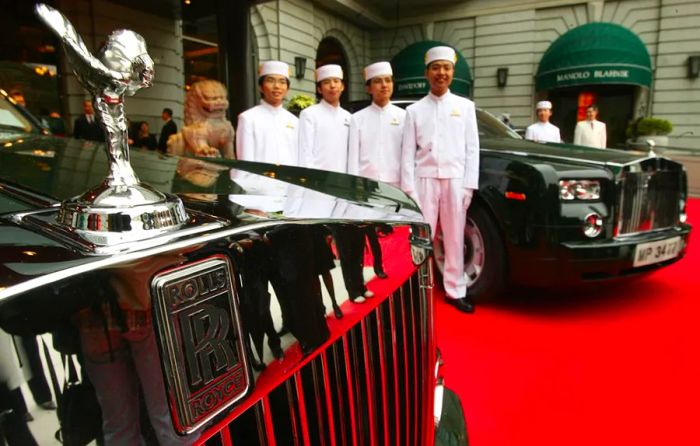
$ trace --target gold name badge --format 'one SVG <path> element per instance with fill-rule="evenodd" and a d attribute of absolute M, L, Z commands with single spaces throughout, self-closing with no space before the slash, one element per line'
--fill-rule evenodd
<path fill-rule="evenodd" d="M 398 119 L 396 118 L 395 118 L 389 123 L 392 125 L 399 125 L 400 123 Z"/>
<path fill-rule="evenodd" d="M 286 128 L 290 129 L 294 129 L 295 128 L 293 124 L 294 123 L 288 122 L 286 126 Z"/>
<path fill-rule="evenodd" d="M 450 116 L 458 117 L 462 116 L 461 115 L 458 109 L 453 109 Z"/>

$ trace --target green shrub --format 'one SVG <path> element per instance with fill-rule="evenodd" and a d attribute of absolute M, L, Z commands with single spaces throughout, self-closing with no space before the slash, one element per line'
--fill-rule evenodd
<path fill-rule="evenodd" d="M 286 106 L 287 110 L 298 116 L 301 111 L 307 107 L 315 104 L 315 99 L 309 95 L 303 94 L 297 94 L 290 99 Z"/>
<path fill-rule="evenodd" d="M 641 118 L 629 125 L 627 133 L 631 137 L 645 136 L 662 135 L 667 135 L 672 131 L 673 127 L 671 122 L 665 119 L 657 118 Z"/>

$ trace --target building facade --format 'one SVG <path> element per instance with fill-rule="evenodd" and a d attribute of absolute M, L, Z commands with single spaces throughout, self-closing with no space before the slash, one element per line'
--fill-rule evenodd
<path fill-rule="evenodd" d="M 293 83 L 291 92 L 313 94 L 312 65 L 323 42 L 328 39 L 336 43 L 347 67 L 349 100 L 365 99 L 361 74 L 362 67 L 375 60 L 391 60 L 407 46 L 427 40 L 443 42 L 456 48 L 466 60 L 473 78 L 472 97 L 478 105 L 498 115 L 506 112 L 517 126 L 526 126 L 535 119 L 533 106 L 537 100 L 548 98 L 555 104 L 553 121 L 560 125 L 567 141 L 573 139 L 573 128 L 585 105 L 594 102 L 601 106 L 601 120 L 607 120 L 613 146 L 624 147 L 627 125 L 638 117 L 651 116 L 668 119 L 674 126 L 669 146 L 700 149 L 700 77 L 689 67 L 700 54 L 700 36 L 695 25 L 700 19 L 700 2 L 696 0 L 538 1 L 480 0 L 465 2 L 390 2 L 285 0 L 265 2 L 253 6 L 251 20 L 258 59 L 279 58 L 293 65 L 296 56 L 309 60 L 304 78 Z M 555 49 L 560 38 L 564 40 L 559 51 L 548 62 L 572 59 L 559 75 L 561 85 L 546 79 L 542 70 L 548 51 Z M 581 47 L 591 46 L 588 55 L 566 54 L 566 49 L 586 38 Z M 396 3 L 400 9 L 381 8 L 385 4 Z M 354 2 L 354 14 L 345 9 Z M 586 65 L 594 66 L 594 71 L 585 71 Z M 608 32 L 599 25 L 610 25 Z"/>

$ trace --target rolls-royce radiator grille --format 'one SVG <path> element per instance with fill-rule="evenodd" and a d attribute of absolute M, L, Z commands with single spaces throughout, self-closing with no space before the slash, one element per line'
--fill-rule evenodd
<path fill-rule="evenodd" d="M 420 284 L 421 269 L 392 294 L 355 324 L 326 346 L 313 354 L 278 385 L 230 422 L 226 420 L 215 427 L 216 433 L 203 444 L 209 445 L 344 445 L 420 445 L 432 434 L 432 378 L 434 357 L 430 353 L 432 348 L 432 305 L 429 294 Z"/>
<path fill-rule="evenodd" d="M 677 169 L 671 170 L 654 170 L 635 172 L 626 172 L 620 184 L 619 207 L 617 223 L 617 235 L 630 234 L 670 227 L 676 225 L 679 219 L 680 208 L 679 203 L 682 197 L 682 191 L 683 183 L 680 175 L 682 171 Z"/>

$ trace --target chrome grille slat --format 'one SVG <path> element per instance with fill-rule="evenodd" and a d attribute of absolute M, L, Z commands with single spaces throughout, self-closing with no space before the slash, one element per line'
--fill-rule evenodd
<path fill-rule="evenodd" d="M 413 393 L 412 419 L 411 424 L 413 427 L 413 444 L 419 444 L 420 409 L 419 395 L 419 379 L 420 361 L 418 355 L 417 338 L 415 305 L 417 300 L 410 298 L 408 307 L 410 311 L 409 319 L 411 330 L 411 343 L 413 354 L 411 361 L 413 365 L 413 375 L 412 379 Z M 417 296 L 414 280 L 409 283 L 410 289 L 409 297 Z"/>
<path fill-rule="evenodd" d="M 324 394 L 326 399 L 324 401 L 326 408 L 329 442 L 330 446 L 336 446 L 336 437 L 333 404 L 331 394 L 332 388 L 330 384 L 329 373 L 325 353 L 318 356 L 321 362 L 322 380 L 323 386 L 325 390 Z"/>
<path fill-rule="evenodd" d="M 276 446 L 276 444 L 273 427 L 274 423 L 271 416 L 271 410 L 268 395 L 262 399 L 262 406 L 261 410 L 264 426 L 264 440 L 263 444 L 267 446 Z"/>
<path fill-rule="evenodd" d="M 352 377 L 352 373 L 350 365 L 350 358 L 349 353 L 350 349 L 348 346 L 348 335 L 342 337 L 342 341 L 345 363 L 345 375 L 348 392 L 349 415 L 350 421 L 349 431 L 351 432 L 352 445 L 357 446 L 358 442 L 357 430 L 355 428 L 358 424 L 356 420 L 356 408 L 352 383 L 353 383 Z"/>
<path fill-rule="evenodd" d="M 318 432 L 318 443 L 321 446 L 326 446 L 326 439 L 328 438 L 327 425 L 327 421 L 331 419 L 325 411 L 324 406 L 325 400 L 324 395 L 327 388 L 324 386 L 323 381 L 322 372 L 319 371 L 319 364 L 318 359 L 312 361 L 310 369 L 311 373 L 316 417 Z"/>
<path fill-rule="evenodd" d="M 287 398 L 289 414 L 291 425 L 292 438 L 294 446 L 300 446 L 300 439 L 299 422 L 297 417 L 296 408 L 296 394 L 294 384 L 294 379 L 288 380 L 285 384 L 285 389 L 287 394 Z"/>
<path fill-rule="evenodd" d="M 395 444 L 400 445 L 401 443 L 400 417 L 399 392 L 398 354 L 397 339 L 397 328 L 395 316 L 395 308 L 394 299 L 389 299 L 389 315 L 391 339 L 391 348 L 393 365 L 394 409 L 395 431 Z"/>
<path fill-rule="evenodd" d="M 257 402 L 227 425 L 219 426 L 218 439 L 212 438 L 212 444 L 309 445 L 402 445 L 424 444 L 434 434 L 424 418 L 432 413 L 432 396 L 430 376 L 432 353 L 432 311 L 431 294 L 424 285 L 429 273 L 415 274 L 395 292 L 367 312 L 360 321 L 323 350 L 316 353 L 266 395 L 260 396 Z M 242 444 L 237 434 L 246 429 L 247 436 Z"/>
<path fill-rule="evenodd" d="M 341 366 L 339 350 L 339 343 L 336 342 L 331 349 L 333 361 L 332 360 L 335 383 L 331 388 L 335 390 L 337 405 L 336 415 L 339 421 L 338 424 L 340 445 L 345 446 L 347 445 L 347 432 L 345 420 L 347 412 L 345 407 L 346 401 L 344 397 L 345 390 L 342 384 L 341 373 L 345 368 Z"/>
<path fill-rule="evenodd" d="M 377 325 L 377 353 L 379 357 L 379 383 L 381 391 L 379 399 L 381 400 L 382 424 L 382 434 L 383 444 L 389 444 L 389 413 L 387 397 L 387 385 L 386 380 L 387 376 L 386 365 L 386 352 L 384 349 L 384 327 L 382 323 L 382 317 L 380 311 L 382 307 L 381 306 L 374 311 L 374 315 Z"/>
<path fill-rule="evenodd" d="M 361 323 L 361 329 L 363 345 L 362 352 L 365 366 L 363 372 L 365 380 L 365 385 L 366 403 L 365 407 L 367 416 L 368 433 L 370 444 L 374 444 L 377 442 L 376 425 L 375 427 L 376 407 L 375 400 L 374 368 L 369 346 L 371 345 L 370 336 L 367 326 L 367 319 L 363 319 Z"/>
<path fill-rule="evenodd" d="M 310 441 L 310 437 L 308 427 L 309 426 L 306 407 L 301 371 L 294 374 L 295 394 L 298 403 L 299 425 L 301 426 L 302 444 L 307 445 L 311 444 Z"/>

